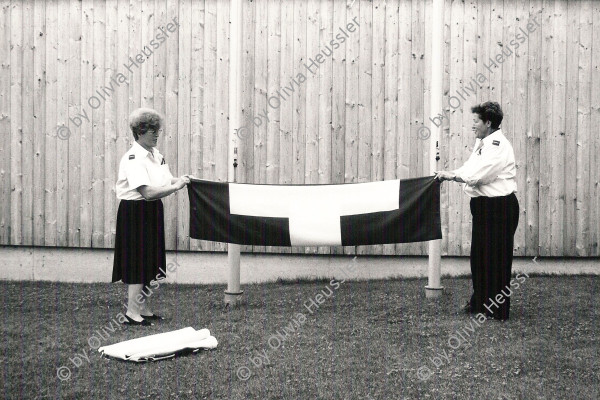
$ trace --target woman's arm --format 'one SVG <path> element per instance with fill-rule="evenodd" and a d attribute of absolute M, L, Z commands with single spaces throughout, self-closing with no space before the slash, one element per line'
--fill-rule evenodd
<path fill-rule="evenodd" d="M 162 198 L 167 196 L 179 190 L 180 188 L 173 184 L 166 186 L 160 187 L 144 185 L 137 188 L 137 189 L 144 198 L 146 200 L 154 200 Z"/>
<path fill-rule="evenodd" d="M 454 181 L 461 183 L 465 183 L 465 181 L 453 171 L 451 171 L 451 175 L 452 174 L 455 176 L 451 179 Z"/>
<path fill-rule="evenodd" d="M 174 178 L 171 182 L 176 181 L 170 185 L 159 187 L 155 186 L 143 185 L 137 188 L 137 189 L 144 198 L 146 200 L 154 200 L 162 198 L 167 196 L 179 190 L 185 186 L 189 182 L 189 178 L 182 177 L 180 178 Z"/>
<path fill-rule="evenodd" d="M 436 173 L 435 179 L 437 179 L 440 181 L 448 180 L 449 181 L 454 181 L 462 183 L 466 183 L 465 182 L 461 177 L 457 175 L 455 171 L 435 171 L 435 175 Z"/>
<path fill-rule="evenodd" d="M 172 178 L 170 184 L 175 184 L 179 178 Z M 196 178 L 192 175 L 188 174 L 181 176 L 183 177 L 194 178 L 194 179 Z M 189 183 L 188 181 L 187 183 Z"/>

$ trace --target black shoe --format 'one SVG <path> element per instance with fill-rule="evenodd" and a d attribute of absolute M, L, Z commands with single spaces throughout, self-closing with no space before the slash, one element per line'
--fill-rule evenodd
<path fill-rule="evenodd" d="M 144 320 L 164 320 L 165 318 L 161 316 L 154 314 L 149 316 L 143 315 L 141 315 Z"/>
<path fill-rule="evenodd" d="M 508 320 L 508 317 L 504 318 L 500 316 L 488 315 L 486 315 L 486 318 L 489 319 L 493 320 L 500 321 L 504 322 Z"/>
<path fill-rule="evenodd" d="M 467 314 L 485 314 L 485 310 L 480 310 L 474 309 L 468 302 L 462 309 L 463 312 Z"/>
<path fill-rule="evenodd" d="M 136 325 L 146 326 L 150 326 L 154 325 L 150 322 L 144 319 L 141 321 L 137 321 L 133 319 L 126 315 L 125 316 L 127 319 L 128 320 L 123 322 L 124 325 L 131 325 L 138 326 Z"/>
<path fill-rule="evenodd" d="M 463 306 L 462 310 L 464 313 L 471 314 L 475 313 L 475 312 L 472 307 L 470 301 L 469 301 L 464 305 L 466 306 Z"/>

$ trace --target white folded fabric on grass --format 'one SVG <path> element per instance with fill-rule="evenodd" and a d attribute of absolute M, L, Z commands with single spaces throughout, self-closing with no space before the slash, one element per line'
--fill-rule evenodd
<path fill-rule="evenodd" d="M 209 329 L 201 329 L 197 331 L 193 327 L 189 327 L 178 330 L 134 339 L 107 346 L 100 347 L 98 350 L 100 354 L 124 360 L 140 362 L 147 361 L 153 361 L 173 357 L 179 352 L 186 350 L 197 351 L 201 348 L 210 349 L 216 348 L 218 343 L 215 337 L 211 336 Z"/>

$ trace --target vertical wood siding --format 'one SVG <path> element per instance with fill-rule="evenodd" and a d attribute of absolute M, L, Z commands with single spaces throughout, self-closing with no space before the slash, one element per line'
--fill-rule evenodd
<path fill-rule="evenodd" d="M 592 1 L 540 0 L 445 1 L 444 19 L 443 110 L 430 110 L 431 1 L 413 0 L 257 0 L 243 3 L 243 82 L 241 96 L 244 130 L 237 140 L 240 182 L 280 184 L 364 182 L 428 175 L 429 141 L 419 138 L 419 128 L 441 124 L 439 169 L 455 169 L 466 160 L 473 145 L 471 105 L 488 100 L 500 101 L 506 116 L 502 126 L 516 153 L 520 223 L 515 239 L 515 256 L 600 256 L 600 134 L 600 3 Z M 228 105 L 229 31 L 229 0 L 62 0 L 56 1 L 0 0 L 0 244 L 107 248 L 114 247 L 116 212 L 115 184 L 119 159 L 133 142 L 126 118 L 137 107 L 152 107 L 165 116 L 166 126 L 158 145 L 175 175 L 191 173 L 206 180 L 227 180 L 228 131 L 239 128 L 229 125 Z M 469 200 L 457 184 L 442 184 L 443 255 L 469 255 L 471 240 Z M 224 251 L 225 244 L 190 240 L 187 197 L 184 192 L 164 199 L 167 249 Z M 426 243 L 352 247 L 244 247 L 245 251 L 272 252 L 421 255 L 427 252 Z M 166 30 L 175 18 L 180 25 L 173 33 Z M 504 54 L 502 63 L 495 61 L 498 54 Z"/>

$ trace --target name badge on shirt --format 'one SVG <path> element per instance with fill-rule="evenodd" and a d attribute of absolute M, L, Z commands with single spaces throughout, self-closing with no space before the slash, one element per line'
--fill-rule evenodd
<path fill-rule="evenodd" d="M 499 146 L 500 142 L 497 140 L 495 140 L 491 143 L 494 145 Z"/>

